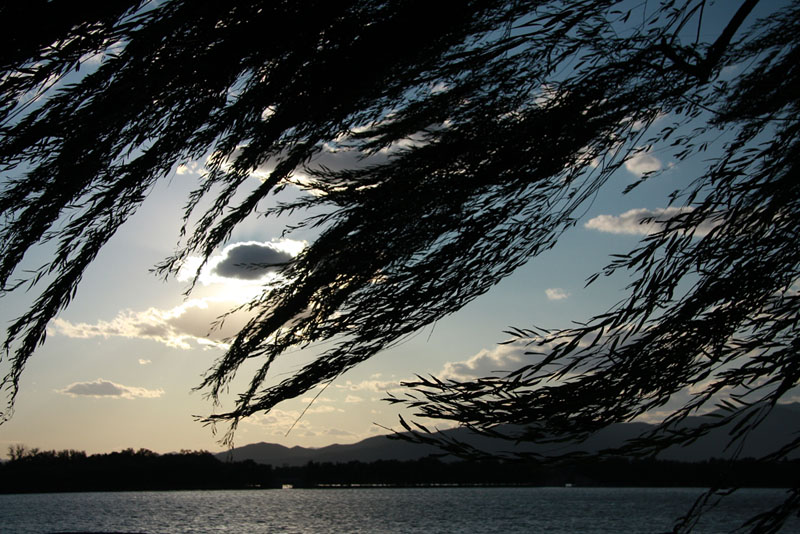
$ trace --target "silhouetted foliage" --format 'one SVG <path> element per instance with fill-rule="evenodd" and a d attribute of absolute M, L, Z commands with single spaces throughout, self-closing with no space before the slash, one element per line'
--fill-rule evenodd
<path fill-rule="evenodd" d="M 799 460 L 764 463 L 749 459 L 735 461 L 715 460 L 696 463 L 648 459 L 638 460 L 622 458 L 587 459 L 546 465 L 539 462 L 505 461 L 497 459 L 474 461 L 446 461 L 433 457 L 405 461 L 395 460 L 332 462 L 312 462 L 299 466 L 264 465 L 249 460 L 232 462 L 221 461 L 207 451 L 184 451 L 160 455 L 145 449 L 128 449 L 114 453 L 88 455 L 82 451 L 28 451 L 22 456 L 0 464 L 0 493 L 87 491 L 135 491 L 207 489 L 281 488 L 285 483 L 300 488 L 371 486 L 562 486 L 569 484 L 584 486 L 643 487 L 707 487 L 724 483 L 745 487 L 789 488 L 796 481 L 800 467 Z"/>
<path fill-rule="evenodd" d="M 795 482 L 800 462 L 794 461 L 763 463 L 750 459 L 732 461 L 715 460 L 697 463 L 643 459 L 636 460 L 616 457 L 598 459 L 564 461 L 552 464 L 536 462 L 488 460 L 472 460 L 447 462 L 434 458 L 405 461 L 389 461 L 333 463 L 309 463 L 301 467 L 275 467 L 275 474 L 281 480 L 291 481 L 297 487 L 363 486 L 439 486 L 444 485 L 467 486 L 563 486 L 567 484 L 590 487 L 707 487 L 725 484 L 746 487 L 791 488 Z"/>
<path fill-rule="evenodd" d="M 279 483 L 274 481 L 272 467 L 248 461 L 226 463 L 219 460 L 212 454 L 206 451 L 186 451 L 160 455 L 146 449 L 127 449 L 119 452 L 89 455 L 81 451 L 29 451 L 21 457 L 16 457 L 0 465 L 0 492 L 7 493 L 84 491 L 176 490 L 181 489 L 240 489 L 256 487 L 280 487 Z"/>
<path fill-rule="evenodd" d="M 0 81 L 0 168 L 5 175 L 0 201 L 0 292 L 31 286 L 41 289 L 35 304 L 8 328 L 4 348 L 12 366 L 3 383 L 13 402 L 23 366 L 44 337 L 47 322 L 69 303 L 87 266 L 148 193 L 177 164 L 211 155 L 201 184 L 187 202 L 185 236 L 179 249 L 157 269 L 164 277 L 176 272 L 192 252 L 208 257 L 243 219 L 257 211 L 271 217 L 306 208 L 314 214 L 300 226 L 319 228 L 319 238 L 281 271 L 287 283 L 269 287 L 247 307 L 254 315 L 200 385 L 216 401 L 244 361 L 257 358 L 262 364 L 231 410 L 207 418 L 232 424 L 328 381 L 394 343 L 464 306 L 531 258 L 555 245 L 562 232 L 575 224 L 581 208 L 628 159 L 654 145 L 667 146 L 679 160 L 716 150 L 692 184 L 664 201 L 674 208 L 636 250 L 617 256 L 601 275 L 627 271 L 634 275 L 625 300 L 585 324 L 565 330 L 514 329 L 512 335 L 542 354 L 539 361 L 511 373 L 463 383 L 424 377 L 409 385 L 417 393 L 399 399 L 427 417 L 450 420 L 493 435 L 503 422 L 527 428 L 509 439 L 567 441 L 663 406 L 674 395 L 691 387 L 692 399 L 654 431 L 617 452 L 650 455 L 672 444 L 690 441 L 709 429 L 676 430 L 682 418 L 719 401 L 727 411 L 718 424 L 737 423 L 733 447 L 798 383 L 798 199 L 798 113 L 800 9 L 796 2 L 772 3 L 769 17 L 754 23 L 751 12 L 759 0 L 742 0 L 713 42 L 700 39 L 706 0 L 669 0 L 632 6 L 607 0 L 459 2 L 188 2 L 175 0 L 151 4 L 117 2 L 100 11 L 76 11 L 32 38 L 24 25 L 10 28 Z M 333 345 L 293 376 L 276 384 L 267 377 L 271 364 L 291 346 L 333 341 Z M 363 155 L 365 164 L 342 170 L 314 167 L 309 161 L 326 146 Z M 30 275 L 18 271 L 26 250 L 45 242 L 55 243 L 53 259 Z M 103 52 L 106 58 L 78 81 L 57 85 L 54 81 L 81 66 L 81 58 Z M 270 206 L 267 195 L 293 184 L 310 192 L 293 203 Z M 0 11 L 32 10 L 57 11 L 57 5 L 36 2 Z M 775 461 L 800 445 L 799 437 L 766 458 Z M 257 167 L 269 170 L 258 185 L 248 178 Z M 441 440 L 464 455 L 478 453 Z M 800 488 L 787 503 L 797 511 Z M 772 532 L 768 521 L 752 527 Z M 302 168 L 310 180 L 292 176 Z M 438 441 L 424 431 L 417 439 Z"/>

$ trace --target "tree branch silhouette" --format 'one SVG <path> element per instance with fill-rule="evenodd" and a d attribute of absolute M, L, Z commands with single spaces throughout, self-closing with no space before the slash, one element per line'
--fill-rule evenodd
<path fill-rule="evenodd" d="M 409 384 L 410 396 L 394 398 L 426 417 L 449 420 L 501 437 L 505 423 L 525 428 L 510 440 L 573 440 L 663 406 L 673 396 L 692 387 L 693 397 L 651 433 L 626 445 L 626 452 L 644 455 L 696 439 L 711 426 L 734 424 L 734 443 L 797 385 L 798 182 L 798 5 L 775 5 L 763 21 L 750 20 L 757 1 L 745 0 L 713 43 L 686 34 L 685 25 L 705 12 L 705 1 L 669 0 L 641 12 L 641 23 L 612 1 L 394 2 L 369 1 L 270 3 L 251 1 L 196 3 L 174 0 L 159 3 L 115 2 L 101 10 L 78 10 L 32 37 L 21 29 L 4 37 L 11 45 L 0 66 L 0 169 L 4 174 L 0 199 L 0 296 L 29 287 L 38 292 L 37 302 L 7 329 L 3 349 L 10 368 L 2 384 L 12 406 L 26 362 L 45 338 L 47 323 L 69 304 L 88 265 L 158 182 L 179 164 L 208 157 L 203 181 L 187 200 L 181 245 L 156 270 L 160 276 L 174 276 L 192 253 L 208 258 L 243 220 L 257 210 L 272 218 L 303 209 L 313 213 L 299 227 L 319 229 L 319 237 L 280 273 L 289 282 L 270 288 L 247 306 L 253 316 L 199 385 L 216 403 L 245 361 L 261 362 L 232 408 L 205 419 L 230 424 L 228 439 L 243 418 L 305 393 L 472 301 L 530 259 L 556 245 L 589 201 L 621 166 L 647 147 L 664 146 L 679 161 L 717 150 L 691 184 L 665 200 L 678 209 L 629 253 L 617 256 L 601 275 L 631 273 L 627 299 L 585 324 L 561 331 L 514 329 L 514 338 L 543 353 L 539 361 L 509 374 L 464 382 L 422 378 Z M 275 384 L 268 371 L 291 346 L 325 343 L 330 347 L 294 375 Z M 363 155 L 365 164 L 337 170 L 314 166 L 311 159 L 329 145 Z M 678 425 L 687 415 L 722 401 L 723 417 L 704 428 L 688 431 Z M 27 251 L 48 243 L 56 248 L 50 261 L 30 274 L 20 272 Z M 270 205 L 269 194 L 300 185 L 309 193 L 288 204 Z M 74 82 L 70 77 L 91 55 L 104 58 Z M 251 174 L 268 168 L 268 176 L 256 185 Z M 741 69 L 733 77 L 719 76 L 726 67 Z M 649 172 L 633 186 L 657 178 Z"/>

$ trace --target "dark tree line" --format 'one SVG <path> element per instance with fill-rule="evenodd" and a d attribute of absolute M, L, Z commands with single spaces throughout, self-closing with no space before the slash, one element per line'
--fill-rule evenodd
<path fill-rule="evenodd" d="M 0 465 L 0 492 L 9 493 L 81 491 L 124 491 L 147 490 L 210 489 L 237 489 L 257 486 L 272 487 L 274 474 L 271 467 L 257 464 L 251 461 L 228 463 L 221 462 L 211 453 L 204 451 L 187 451 L 161 455 L 145 449 L 128 449 L 118 452 L 89 455 L 81 451 L 45 451 L 31 450 Z"/>
<path fill-rule="evenodd" d="M 498 460 L 468 461 L 428 457 L 417 460 L 382 460 L 370 462 L 353 461 L 340 463 L 310 462 L 302 466 L 266 465 L 247 460 L 231 462 L 223 461 L 207 451 L 184 451 L 160 455 L 145 449 L 128 449 L 119 452 L 89 455 L 80 451 L 25 451 L 0 465 L 0 493 L 91 491 L 143 491 L 162 490 L 263 489 L 280 488 L 287 484 L 300 488 L 383 486 L 395 487 L 458 486 L 562 486 L 566 485 L 620 487 L 694 487 L 725 486 L 791 488 L 800 474 L 800 460 L 765 463 L 753 459 L 704 461 L 695 463 L 646 459 L 609 458 L 573 461 L 550 464 Z"/>

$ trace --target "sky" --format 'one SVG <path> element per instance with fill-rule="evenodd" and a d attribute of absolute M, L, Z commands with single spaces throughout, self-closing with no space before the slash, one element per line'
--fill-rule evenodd
<path fill-rule="evenodd" d="M 46 450 L 77 449 L 93 453 L 141 447 L 162 453 L 181 449 L 221 451 L 219 438 L 192 417 L 212 413 L 214 406 L 199 392 L 193 392 L 203 374 L 224 351 L 223 339 L 233 333 L 246 317 L 234 314 L 219 331 L 210 327 L 216 318 L 252 296 L 270 275 L 259 278 L 240 266 L 248 261 L 262 263 L 288 258 L 314 236 L 293 235 L 291 240 L 281 239 L 282 221 L 249 219 L 233 234 L 228 244 L 214 255 L 190 296 L 183 296 L 189 282 L 185 276 L 163 282 L 148 271 L 175 249 L 185 195 L 195 184 L 202 166 L 190 165 L 176 169 L 170 180 L 157 186 L 142 207 L 105 248 L 88 271 L 73 303 L 51 323 L 46 344 L 34 354 L 23 373 L 13 418 L 0 427 L 0 450 L 17 443 Z M 624 280 L 605 280 L 585 288 L 585 280 L 609 261 L 608 253 L 627 251 L 648 229 L 636 221 L 663 208 L 667 193 L 684 180 L 684 167 L 659 154 L 645 154 L 629 162 L 574 228 L 564 235 L 556 248 L 530 262 L 486 294 L 416 336 L 349 371 L 325 389 L 297 422 L 315 392 L 243 421 L 236 433 L 237 446 L 260 441 L 311 447 L 354 442 L 398 427 L 397 407 L 382 401 L 387 392 L 399 393 L 399 382 L 421 374 L 458 378 L 478 377 L 524 364 L 524 347 L 497 344 L 509 338 L 503 331 L 513 326 L 559 328 L 574 320 L 586 320 L 623 297 Z M 668 169 L 654 185 L 622 198 L 621 191 L 646 170 Z M 275 365 L 278 376 L 297 369 L 314 355 L 314 350 L 300 350 Z M 10 307 L 2 309 L 5 320 L 15 317 Z"/>
<path fill-rule="evenodd" d="M 215 253 L 190 296 L 185 296 L 189 277 L 181 276 L 163 281 L 149 270 L 173 252 L 178 241 L 183 205 L 203 170 L 202 160 L 177 167 L 151 193 L 142 206 L 102 251 L 87 273 L 71 306 L 50 323 L 46 344 L 35 353 L 23 373 L 12 419 L 0 426 L 0 457 L 15 443 L 44 450 L 76 449 L 92 453 L 144 448 L 161 453 L 183 450 L 221 451 L 220 436 L 194 418 L 211 414 L 216 407 L 197 390 L 203 374 L 224 352 L 224 339 L 247 319 L 243 313 L 234 314 L 220 330 L 211 330 L 215 318 L 251 298 L 274 274 L 241 268 L 243 263 L 279 262 L 291 257 L 315 237 L 308 232 L 281 238 L 285 226 L 299 219 L 247 219 L 232 235 L 227 245 Z M 563 328 L 587 320 L 625 297 L 626 277 L 602 278 L 585 288 L 586 279 L 610 262 L 610 254 L 627 252 L 655 225 L 640 225 L 642 217 L 663 215 L 669 193 L 686 185 L 703 168 L 697 160 L 676 161 L 667 148 L 657 148 L 633 157 L 611 180 L 554 248 L 524 265 L 486 294 L 399 345 L 354 368 L 326 387 L 242 421 L 234 439 L 236 446 L 265 441 L 290 446 L 318 447 L 336 443 L 351 443 L 398 428 L 398 407 L 382 400 L 390 393 L 401 394 L 400 382 L 418 374 L 465 379 L 519 367 L 526 362 L 525 347 L 501 344 L 509 327 Z M 275 377 L 287 376 L 312 359 L 318 349 L 297 350 L 276 363 Z M 0 307 L 0 327 L 23 311 L 29 295 L 11 295 Z M 622 191 L 647 171 L 662 171 L 659 177 L 623 196 Z M 317 163 L 335 166 L 348 155 L 325 152 Z M 31 265 L 45 261 L 48 251 L 42 248 L 29 259 Z M 232 389 L 242 387 L 250 369 L 245 365 Z M 295 195 L 298 191 L 288 188 L 283 195 Z"/>

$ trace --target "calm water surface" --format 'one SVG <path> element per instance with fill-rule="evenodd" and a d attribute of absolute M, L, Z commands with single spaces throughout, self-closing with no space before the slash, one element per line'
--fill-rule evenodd
<path fill-rule="evenodd" d="M 163 534 L 205 533 L 292 533 L 305 534 L 336 533 L 496 533 L 500 534 L 543 533 L 553 534 L 596 533 L 669 532 L 676 518 L 686 511 L 702 490 L 695 489 L 523 488 L 416 488 L 412 489 L 348 489 L 89 493 L 12 495 L 0 495 L 0 533 L 33 534 L 82 531 Z M 758 510 L 781 501 L 782 490 L 743 490 L 728 499 L 708 517 L 697 532 L 706 533 L 728 532 Z M 787 533 L 800 533 L 800 521 L 783 529 Z"/>

